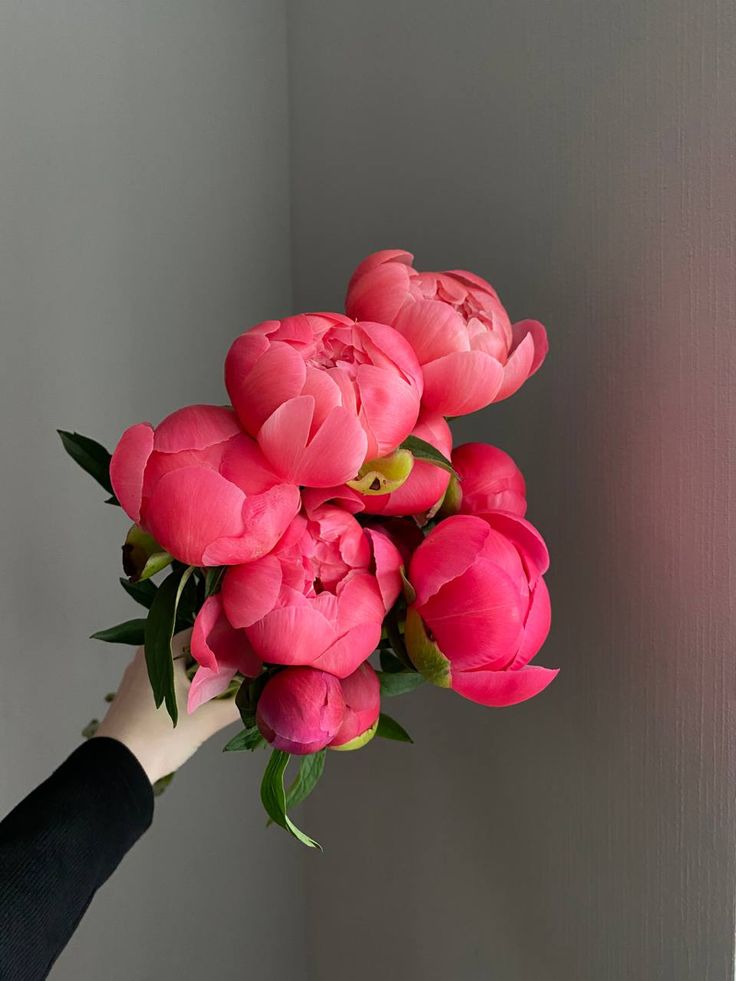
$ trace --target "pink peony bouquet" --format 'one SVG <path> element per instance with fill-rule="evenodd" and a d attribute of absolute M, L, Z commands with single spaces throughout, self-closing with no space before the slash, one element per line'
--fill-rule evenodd
<path fill-rule="evenodd" d="M 188 628 L 189 713 L 212 698 L 235 698 L 244 727 L 224 748 L 229 751 L 273 748 L 260 790 L 268 817 L 309 846 L 317 845 L 290 820 L 289 810 L 312 791 L 324 769 L 327 750 L 358 750 L 376 736 L 411 742 L 402 726 L 382 711 L 384 701 L 430 682 L 487 707 L 508 706 L 530 698 L 549 686 L 557 671 L 531 664 L 549 631 L 548 554 L 543 538 L 526 519 L 525 479 L 508 454 L 488 444 L 472 443 L 454 447 L 447 418 L 467 414 L 512 395 L 540 366 L 547 352 L 546 329 L 537 321 L 512 322 L 490 283 L 467 271 L 418 272 L 408 252 L 387 249 L 361 261 L 349 282 L 345 313 L 306 313 L 260 323 L 233 341 L 224 363 L 229 405 L 191 405 L 175 411 L 156 426 L 139 422 L 124 432 L 112 455 L 96 442 L 74 433 L 59 432 L 68 453 L 105 488 L 133 523 L 123 545 L 124 588 L 148 613 L 92 635 L 107 642 L 143 645 L 155 703 L 177 720 L 171 641 L 175 632 Z M 288 790 L 283 778 L 292 755 L 300 762 Z"/>

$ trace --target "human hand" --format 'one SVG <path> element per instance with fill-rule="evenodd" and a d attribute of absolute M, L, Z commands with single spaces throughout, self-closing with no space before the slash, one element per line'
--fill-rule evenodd
<path fill-rule="evenodd" d="M 116 739 L 125 745 L 138 759 L 152 784 L 161 778 L 175 771 L 192 756 L 209 737 L 238 720 L 239 714 L 233 698 L 213 700 L 201 706 L 191 716 L 186 710 L 187 694 L 190 683 L 186 676 L 183 649 L 189 642 L 191 631 L 185 631 L 176 635 L 172 644 L 174 659 L 174 682 L 179 713 L 178 725 L 174 727 L 164 707 L 156 709 L 147 673 L 144 651 L 140 648 L 125 670 L 115 697 L 95 734 Z"/>

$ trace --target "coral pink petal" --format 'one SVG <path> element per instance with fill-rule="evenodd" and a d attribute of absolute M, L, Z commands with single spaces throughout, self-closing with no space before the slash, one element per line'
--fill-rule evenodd
<path fill-rule="evenodd" d="M 233 627 L 225 616 L 221 594 L 217 594 L 206 599 L 196 618 L 191 640 L 192 655 L 201 666 L 213 670 L 223 666 L 228 666 L 248 677 L 254 677 L 261 672 L 262 664 L 254 653 L 244 632 Z"/>
<path fill-rule="evenodd" d="M 280 484 L 262 493 L 247 498 L 242 507 L 242 532 L 235 537 L 224 536 L 207 545 L 203 554 L 203 560 L 206 565 L 230 565 L 254 561 L 273 549 L 299 510 L 301 502 L 298 487 L 290 484 Z"/>
<path fill-rule="evenodd" d="M 551 606 L 548 590 L 544 579 L 540 578 L 537 582 L 532 593 L 530 606 L 525 625 L 524 634 L 521 646 L 511 665 L 511 669 L 517 669 L 526 665 L 538 652 L 547 638 L 551 624 Z"/>
<path fill-rule="evenodd" d="M 307 365 L 306 379 L 301 394 L 310 395 L 315 399 L 315 407 L 311 427 L 312 433 L 324 422 L 327 415 L 331 409 L 342 404 L 342 390 L 330 371 L 323 370 Z"/>
<path fill-rule="evenodd" d="M 413 254 L 405 250 L 395 249 L 387 249 L 385 250 L 379 250 L 370 254 L 361 261 L 352 273 L 348 288 L 351 289 L 355 282 L 371 270 L 386 263 L 391 263 L 402 264 L 411 268 L 414 258 Z"/>
<path fill-rule="evenodd" d="M 225 692 L 236 674 L 236 669 L 231 665 L 225 664 L 221 667 L 212 669 L 201 666 L 196 671 L 188 692 L 187 710 L 190 715 L 203 704 Z"/>
<path fill-rule="evenodd" d="M 363 347 L 373 364 L 379 367 L 398 369 L 408 383 L 421 395 L 423 384 L 423 377 L 420 363 L 410 343 L 399 332 L 383 323 L 362 322 L 356 325 Z"/>
<path fill-rule="evenodd" d="M 533 525 L 523 518 L 513 513 L 501 511 L 490 511 L 482 516 L 494 530 L 498 531 L 510 541 L 518 550 L 531 581 L 544 574 L 549 569 L 549 554 L 545 543 L 541 535 Z"/>
<path fill-rule="evenodd" d="M 226 444 L 219 470 L 222 475 L 237 486 L 247 495 L 259 494 L 269 489 L 280 482 L 268 464 L 257 442 L 247 434 L 241 433 Z"/>
<path fill-rule="evenodd" d="M 496 400 L 498 391 L 504 379 L 504 368 L 496 359 L 480 350 L 454 352 L 424 365 L 424 387 L 423 404 L 428 411 L 450 416 L 465 415 L 483 408 Z"/>
<path fill-rule="evenodd" d="M 159 452 L 174 453 L 185 450 L 203 450 L 215 444 L 223 442 L 238 434 L 241 430 L 235 413 L 228 407 L 209 405 L 191 405 L 173 412 L 156 427 L 154 439 L 154 449 Z"/>
<path fill-rule="evenodd" d="M 440 649 L 459 669 L 473 669 L 485 664 L 507 664 L 519 648 L 522 639 L 523 619 L 527 608 L 516 584 L 506 572 L 489 560 L 479 559 L 461 576 L 446 584 L 425 604 L 416 606 L 418 611 L 431 630 Z"/>
<path fill-rule="evenodd" d="M 504 367 L 503 381 L 496 394 L 494 401 L 500 401 L 514 394 L 522 385 L 530 375 L 535 355 L 534 340 L 531 334 L 527 334 L 520 343 L 510 355 Z"/>
<path fill-rule="evenodd" d="M 468 350 L 469 346 L 465 324 L 460 314 L 449 305 L 438 300 L 421 300 L 408 304 L 403 308 L 394 323 L 395 328 L 410 344 L 422 364 L 441 358 L 449 353 Z"/>
<path fill-rule="evenodd" d="M 367 456 L 371 458 L 389 455 L 410 434 L 418 417 L 420 405 L 420 394 L 418 390 L 405 383 L 394 373 L 371 365 L 366 364 L 359 366 L 356 377 L 361 400 L 361 419 L 368 435 Z"/>
<path fill-rule="evenodd" d="M 371 654 L 376 648 L 379 642 L 381 634 L 381 628 L 380 623 L 366 623 L 353 628 L 341 637 L 313 662 L 313 666 L 342 679 L 347 677 L 355 671 Z"/>
<path fill-rule="evenodd" d="M 335 627 L 327 621 L 321 613 L 306 603 L 302 605 L 290 605 L 275 609 L 246 629 L 247 635 L 255 651 L 262 660 L 268 663 L 291 665 L 311 665 L 336 639 Z"/>
<path fill-rule="evenodd" d="M 354 274 L 346 298 L 346 310 L 349 316 L 358 320 L 366 320 L 387 324 L 391 324 L 408 297 L 410 280 L 409 268 L 402 262 L 383 262 L 361 273 L 359 266 Z"/>
<path fill-rule="evenodd" d="M 227 617 L 232 625 L 240 628 L 249 626 L 273 609 L 278 598 L 282 583 L 281 562 L 273 555 L 267 555 L 258 560 L 230 568 L 223 579 L 221 595 Z"/>
<path fill-rule="evenodd" d="M 488 537 L 487 524 L 484 520 L 473 516 L 457 515 L 440 522 L 413 554 L 409 570 L 409 578 L 417 593 L 417 604 L 424 604 L 445 584 L 465 572 L 481 551 Z"/>
<path fill-rule="evenodd" d="M 400 552 L 387 535 L 378 530 L 367 528 L 364 533 L 370 538 L 372 544 L 376 578 L 386 613 L 393 606 L 402 588 L 400 570 L 403 563 Z"/>
<path fill-rule="evenodd" d="M 210 544 L 220 538 L 240 535 L 243 531 L 242 513 L 245 495 L 240 490 L 216 472 L 202 468 L 190 467 L 165 474 L 157 484 L 148 503 L 146 517 L 148 529 L 165 550 L 186 564 L 204 565 L 204 554 Z"/>
<path fill-rule="evenodd" d="M 549 348 L 547 333 L 545 328 L 540 322 L 533 320 L 523 320 L 512 325 L 512 333 L 513 339 L 512 352 L 519 346 L 526 336 L 531 335 L 534 343 L 534 355 L 529 373 L 530 376 L 537 371 L 545 359 Z"/>
<path fill-rule="evenodd" d="M 369 622 L 382 623 L 386 610 L 384 600 L 374 577 L 367 573 L 353 573 L 338 586 L 336 610 L 336 625 L 338 633 L 342 634 L 356 626 Z M 323 598 L 330 595 L 323 593 Z"/>
<path fill-rule="evenodd" d="M 314 409 L 314 397 L 303 396 L 285 402 L 268 419 L 259 433 L 259 443 L 267 459 L 283 479 L 310 486 L 327 487 L 343 483 L 354 477 L 364 461 L 367 443 L 366 436 L 356 416 L 346 408 L 338 407 L 332 409 L 310 443 L 307 443 Z"/>
<path fill-rule="evenodd" d="M 452 672 L 452 687 L 460 695 L 479 704 L 491 707 L 503 707 L 519 703 L 534 697 L 545 689 L 558 674 L 558 670 L 534 666 L 520 669 L 494 672 L 485 670 Z"/>
<path fill-rule="evenodd" d="M 115 495 L 126 514 L 135 522 L 139 523 L 145 467 L 153 449 L 154 435 L 152 427 L 147 423 L 141 423 L 126 429 L 116 447 L 110 462 L 110 479 Z"/>
<path fill-rule="evenodd" d="M 302 495 L 303 507 L 307 515 L 311 517 L 315 512 L 326 504 L 333 504 L 352 514 L 361 513 L 365 508 L 365 503 L 369 498 L 344 485 L 327 488 L 307 488 L 303 490 Z M 391 495 L 379 495 L 373 499 L 380 500 Z"/>
<path fill-rule="evenodd" d="M 307 370 L 304 360 L 294 347 L 284 342 L 273 341 L 238 387 L 238 400 L 234 403 L 243 426 L 252 434 L 256 434 L 265 421 L 282 403 L 301 394 L 306 378 Z"/>

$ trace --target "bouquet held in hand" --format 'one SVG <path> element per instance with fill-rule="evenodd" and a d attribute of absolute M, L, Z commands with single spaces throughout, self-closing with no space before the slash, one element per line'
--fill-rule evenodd
<path fill-rule="evenodd" d="M 192 405 L 176 410 L 156 426 L 138 422 L 123 433 L 112 455 L 92 439 L 61 431 L 66 451 L 102 484 L 133 522 L 123 544 L 124 588 L 147 614 L 94 634 L 102 640 L 143 645 L 155 703 L 177 720 L 171 637 L 190 627 L 188 712 L 213 698 L 235 698 L 244 726 L 225 748 L 231 751 L 272 747 L 260 793 L 270 818 L 308 846 L 317 845 L 290 820 L 289 809 L 311 792 L 323 772 L 327 750 L 360 750 L 375 736 L 411 742 L 401 725 L 381 710 L 386 699 L 431 683 L 487 707 L 509 706 L 538 695 L 558 672 L 531 663 L 549 631 L 548 553 L 540 533 L 526 520 L 525 480 L 511 458 L 499 448 L 477 442 L 454 447 L 447 419 L 474 412 L 514 394 L 540 366 L 547 352 L 546 331 L 538 321 L 512 322 L 491 285 L 470 271 L 418 272 L 408 252 L 390 249 L 367 256 L 349 282 L 345 313 L 308 313 L 262 322 L 235 339 L 224 361 L 229 405 Z M 283 777 L 292 755 L 299 761 L 295 778 L 287 790 Z"/>

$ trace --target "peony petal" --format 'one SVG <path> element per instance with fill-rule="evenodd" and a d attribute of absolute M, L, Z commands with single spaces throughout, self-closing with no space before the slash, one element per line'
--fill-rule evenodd
<path fill-rule="evenodd" d="M 280 484 L 264 492 L 247 498 L 242 506 L 242 532 L 235 536 L 223 536 L 208 544 L 203 553 L 203 560 L 206 565 L 230 565 L 254 561 L 272 550 L 300 509 L 301 502 L 298 487 L 288 484 Z"/>
<path fill-rule="evenodd" d="M 252 369 L 239 383 L 237 389 L 237 401 L 233 401 L 244 428 L 254 436 L 266 420 L 282 403 L 301 394 L 306 378 L 307 370 L 303 359 L 296 349 L 289 344 L 278 341 L 272 341 L 269 347 L 256 362 Z"/>
<path fill-rule="evenodd" d="M 255 677 L 261 672 L 262 664 L 255 654 L 244 632 L 233 627 L 225 616 L 221 594 L 217 594 L 206 599 L 196 618 L 191 639 L 191 654 L 200 665 L 213 671 L 224 666 L 228 666 L 248 677 Z"/>
<path fill-rule="evenodd" d="M 264 492 L 280 482 L 279 478 L 271 470 L 257 442 L 247 434 L 242 433 L 226 443 L 219 469 L 221 474 L 237 486 L 248 496 Z"/>
<path fill-rule="evenodd" d="M 492 527 L 506 537 L 518 551 L 525 566 L 529 578 L 532 582 L 547 571 L 549 567 L 549 554 L 545 543 L 541 535 L 531 523 L 518 515 L 502 511 L 490 511 L 480 516 Z"/>
<path fill-rule="evenodd" d="M 488 537 L 487 523 L 478 517 L 458 515 L 442 521 L 432 530 L 412 556 L 408 576 L 417 594 L 417 604 L 424 604 L 446 583 L 463 574 L 480 553 Z"/>
<path fill-rule="evenodd" d="M 423 405 L 427 411 L 449 416 L 465 415 L 478 410 L 493 402 L 504 379 L 504 369 L 496 359 L 481 351 L 472 350 L 452 353 L 424 365 L 424 386 Z"/>
<path fill-rule="evenodd" d="M 540 322 L 533 320 L 523 320 L 512 325 L 513 344 L 511 350 L 514 351 L 528 335 L 532 336 L 534 344 L 534 356 L 529 373 L 530 377 L 537 371 L 545 359 L 549 348 L 547 333 L 545 328 Z"/>
<path fill-rule="evenodd" d="M 391 608 L 397 599 L 402 588 L 402 583 L 400 571 L 403 563 L 402 557 L 398 549 L 388 536 L 379 530 L 365 528 L 365 534 L 369 537 L 372 546 L 376 580 L 379 588 L 385 613 Z"/>
<path fill-rule="evenodd" d="M 154 450 L 164 453 L 175 453 L 186 450 L 203 450 L 216 444 L 221 443 L 240 433 L 240 427 L 235 413 L 228 407 L 209 405 L 192 405 L 180 409 L 170 414 L 156 427 L 154 439 Z"/>
<path fill-rule="evenodd" d="M 154 432 L 149 423 L 140 423 L 125 430 L 115 449 L 110 462 L 110 479 L 115 495 L 126 514 L 137 523 L 140 519 L 143 483 L 146 464 L 153 450 Z"/>
<path fill-rule="evenodd" d="M 314 408 L 314 397 L 303 396 L 286 401 L 268 419 L 259 433 L 258 441 L 268 461 L 283 479 L 308 486 L 325 487 L 343 483 L 355 476 L 365 458 L 367 439 L 356 416 L 345 408 L 337 407 L 331 410 L 311 442 L 307 445 Z"/>
<path fill-rule="evenodd" d="M 518 669 L 524 667 L 539 651 L 547 638 L 551 624 L 551 607 L 549 593 L 544 579 L 540 578 L 537 582 L 531 596 L 531 601 L 525 625 L 523 638 L 520 648 L 511 664 L 511 669 Z"/>
<path fill-rule="evenodd" d="M 274 609 L 246 629 L 246 633 L 255 651 L 262 660 L 268 663 L 291 665 L 311 665 L 337 638 L 334 624 L 329 623 L 321 613 L 306 603 L 302 605 L 292 605 Z"/>
<path fill-rule="evenodd" d="M 432 299 L 415 301 L 406 305 L 395 320 L 394 327 L 410 344 L 422 365 L 443 357 L 453 352 L 467 351 L 469 347 L 467 331 L 463 319 L 457 311 L 446 303 Z"/>
<path fill-rule="evenodd" d="M 313 662 L 313 666 L 330 673 L 338 678 L 346 678 L 356 670 L 370 655 L 376 648 L 380 640 L 381 630 L 380 623 L 367 623 L 355 627 L 341 637 Z"/>
<path fill-rule="evenodd" d="M 431 631 L 436 644 L 457 669 L 472 669 L 487 665 L 507 665 L 519 648 L 523 633 L 523 618 L 527 609 L 527 596 L 521 596 L 517 585 L 507 573 L 493 562 L 485 559 L 478 559 L 462 575 L 447 583 L 425 604 L 417 604 L 417 610 Z"/>
<path fill-rule="evenodd" d="M 356 380 L 361 402 L 360 419 L 368 437 L 366 455 L 369 459 L 389 455 L 409 435 L 416 423 L 420 406 L 420 392 L 405 382 L 394 372 L 366 364 L 359 366 L 356 376 Z"/>
<path fill-rule="evenodd" d="M 526 510 L 526 491 L 524 477 L 510 456 L 496 447 L 483 443 L 467 443 L 456 448 L 452 453 L 452 463 L 461 480 L 460 486 L 462 497 L 460 508 L 463 513 L 477 514 L 493 510 L 505 510 L 523 516 Z"/>
<path fill-rule="evenodd" d="M 226 691 L 236 674 L 236 669 L 230 665 L 226 664 L 216 669 L 205 668 L 201 666 L 197 669 L 189 689 L 188 696 L 187 710 L 190 715 L 202 705 Z"/>
<path fill-rule="evenodd" d="M 357 572 L 349 575 L 338 585 L 336 600 L 336 626 L 339 634 L 343 634 L 354 627 L 371 622 L 381 625 L 386 611 L 386 607 L 375 577 L 368 573 Z"/>
<path fill-rule="evenodd" d="M 208 546 L 219 538 L 242 535 L 243 529 L 242 511 L 245 498 L 242 491 L 214 471 L 202 468 L 188 467 L 164 475 L 154 489 L 147 507 L 147 528 L 165 550 L 184 563 L 195 565 L 206 564 L 203 557 Z"/>
<path fill-rule="evenodd" d="M 345 304 L 348 315 L 356 319 L 375 321 L 380 323 L 391 324 L 409 295 L 411 257 L 409 253 L 395 252 L 395 260 L 390 258 L 387 249 L 383 254 L 387 257 L 369 264 L 370 257 L 358 266 L 351 278 Z"/>
<path fill-rule="evenodd" d="M 481 670 L 452 672 L 452 687 L 460 695 L 479 704 L 491 707 L 501 707 L 516 704 L 534 697 L 546 688 L 559 673 L 557 669 L 550 669 L 534 666 L 514 670 L 498 671 L 499 672 Z"/>
<path fill-rule="evenodd" d="M 500 401 L 510 396 L 516 392 L 531 374 L 531 369 L 535 355 L 534 340 L 531 334 L 527 334 L 510 355 L 504 367 L 503 380 L 493 400 Z"/>
<path fill-rule="evenodd" d="M 221 595 L 227 617 L 233 626 L 240 628 L 249 626 L 267 614 L 275 606 L 282 583 L 281 562 L 273 555 L 267 555 L 260 559 L 228 569 L 223 579 Z"/>

